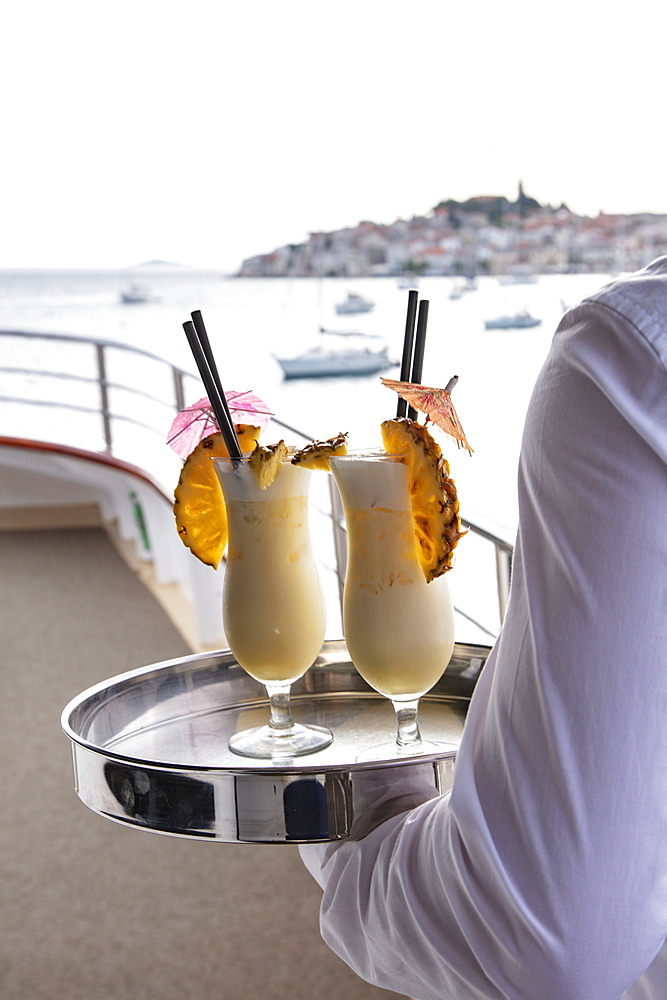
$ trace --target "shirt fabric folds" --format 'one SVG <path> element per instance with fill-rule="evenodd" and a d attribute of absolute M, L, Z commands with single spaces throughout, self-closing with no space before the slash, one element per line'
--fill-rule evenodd
<path fill-rule="evenodd" d="M 305 863 L 324 890 L 320 922 L 324 939 L 364 980 L 422 1000 L 665 1000 L 667 992 L 667 652 L 667 256 L 638 273 L 611 283 L 564 316 L 535 386 L 526 421 L 519 468 L 519 523 L 510 600 L 505 623 L 472 698 L 450 795 L 429 800 L 429 792 L 401 784 L 395 799 L 417 806 L 383 821 L 362 839 L 300 848 Z M 385 814 L 392 795 L 385 786 L 378 791 Z"/>

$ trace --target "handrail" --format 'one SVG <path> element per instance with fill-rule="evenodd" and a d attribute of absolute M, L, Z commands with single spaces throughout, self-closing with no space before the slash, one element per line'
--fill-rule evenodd
<path fill-rule="evenodd" d="M 487 540 L 491 542 L 499 549 L 511 556 L 514 548 L 512 544 L 498 536 L 488 530 L 483 528 L 468 518 L 462 516 L 461 521 L 462 525 Z"/>
<path fill-rule="evenodd" d="M 511 581 L 514 546 L 505 540 L 467 518 L 461 518 L 462 525 L 494 545 L 496 565 L 496 573 L 499 616 L 502 624 L 506 613 L 510 590 Z M 476 623 L 480 627 L 484 627 Z"/>
<path fill-rule="evenodd" d="M 16 336 L 21 337 L 84 343 L 115 348 L 142 355 L 151 359 L 170 366 L 185 375 L 197 378 L 192 372 L 174 365 L 160 356 L 141 348 L 121 342 L 100 338 L 95 338 L 82 335 L 33 331 L 1 329 L 0 336 Z"/>
<path fill-rule="evenodd" d="M 64 372 L 55 372 L 37 369 L 18 368 L 6 366 L 0 366 L 0 371 L 9 374 L 15 374 L 32 375 L 49 378 L 60 378 L 72 381 L 83 382 L 89 384 L 98 384 L 99 379 L 86 376 L 71 374 Z M 171 407 L 171 404 L 167 403 L 162 399 L 149 393 L 131 386 L 122 385 L 118 383 L 107 381 L 108 388 L 115 388 L 138 395 L 164 406 Z"/>
<path fill-rule="evenodd" d="M 113 454 L 113 419 L 128 422 L 162 435 L 164 431 L 136 418 L 111 412 L 108 389 L 121 389 L 144 397 L 161 405 L 168 406 L 177 412 L 185 407 L 184 376 L 199 381 L 197 376 L 144 349 L 110 340 L 67 334 L 12 330 L 0 330 L 0 337 L 7 336 L 82 343 L 95 347 L 97 374 L 95 378 L 70 373 L 14 368 L 8 366 L 0 367 L 0 372 L 56 377 L 98 385 L 100 393 L 100 405 L 98 409 L 67 402 L 39 400 L 23 397 L 0 396 L 0 401 L 41 406 L 48 406 L 99 415 L 102 420 L 102 430 L 107 454 Z M 171 403 L 133 387 L 107 381 L 105 348 L 118 349 L 146 357 L 172 369 L 174 397 Z M 461 523 L 471 531 L 492 544 L 495 551 L 498 602 L 500 621 L 504 619 L 511 581 L 513 546 L 507 541 L 465 516 Z M 346 552 L 345 527 L 342 505 L 334 479 L 330 477 L 330 497 L 336 559 L 336 570 L 341 600 L 345 573 Z M 306 440 L 312 440 L 313 436 L 280 420 L 274 416 L 272 422 Z M 489 635 L 494 635 L 487 628 L 457 607 L 457 611 Z"/>
<path fill-rule="evenodd" d="M 94 349 L 97 372 L 95 377 L 65 372 L 56 372 L 31 368 L 19 368 L 11 366 L 0 366 L 0 373 L 57 378 L 97 385 L 100 393 L 100 405 L 98 409 L 59 401 L 37 400 L 26 397 L 1 395 L 0 402 L 52 407 L 99 415 L 102 421 L 102 432 L 106 451 L 111 453 L 113 449 L 112 419 L 127 422 L 161 435 L 164 430 L 130 416 L 110 412 L 109 389 L 119 389 L 139 395 L 163 406 L 167 406 L 177 412 L 185 406 L 183 377 L 198 378 L 194 374 L 173 364 L 156 354 L 134 346 L 111 340 L 71 334 L 2 329 L 0 337 L 17 337 L 84 344 Z M 105 350 L 111 348 L 143 356 L 171 369 L 174 388 L 174 399 L 170 402 L 131 386 L 108 381 Z"/>

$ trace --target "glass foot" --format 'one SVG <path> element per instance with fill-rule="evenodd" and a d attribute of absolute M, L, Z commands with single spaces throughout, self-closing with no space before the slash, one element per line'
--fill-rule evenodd
<path fill-rule="evenodd" d="M 367 762 L 397 759 L 428 755 L 456 753 L 458 749 L 457 744 L 425 741 L 421 741 L 415 744 L 400 745 L 395 742 L 384 744 L 362 751 L 356 758 L 356 762 Z"/>
<path fill-rule="evenodd" d="M 229 749 L 235 753 L 243 756 L 266 759 L 289 758 L 316 752 L 331 744 L 333 737 L 331 731 L 323 727 L 295 724 L 286 729 L 278 729 L 267 725 L 242 731 L 229 738 Z"/>

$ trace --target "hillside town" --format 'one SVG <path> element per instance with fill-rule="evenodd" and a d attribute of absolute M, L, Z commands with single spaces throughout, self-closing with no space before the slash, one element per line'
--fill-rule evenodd
<path fill-rule="evenodd" d="M 305 277 L 433 275 L 520 275 L 587 272 L 614 273 L 636 270 L 667 251 L 667 215 L 650 213 L 614 215 L 601 212 L 595 217 L 577 215 L 566 206 L 543 205 L 525 193 L 521 183 L 515 202 L 501 196 L 478 196 L 461 203 L 451 199 L 439 203 L 428 214 L 387 224 L 363 221 L 356 226 L 335 231 L 311 233 L 305 243 L 287 245 L 244 260 L 238 273 L 239 277 Z"/>

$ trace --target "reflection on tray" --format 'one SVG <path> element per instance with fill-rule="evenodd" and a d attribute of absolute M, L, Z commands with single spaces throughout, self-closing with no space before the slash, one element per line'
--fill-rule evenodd
<path fill-rule="evenodd" d="M 324 787 L 318 780 L 304 778 L 292 782 L 284 789 L 283 798 L 286 832 L 286 840 L 310 840 L 329 839 L 329 824 L 327 798 Z"/>
<path fill-rule="evenodd" d="M 269 841 L 274 842 L 332 841 L 348 835 L 353 817 L 352 808 L 352 791 L 349 779 L 342 775 L 332 774 L 291 778 L 286 781 L 284 776 L 238 775 L 234 777 L 237 840 L 241 842 Z"/>
<path fill-rule="evenodd" d="M 206 832 L 215 826 L 214 787 L 209 783 L 181 775 L 147 771 L 108 761 L 104 767 L 104 774 L 109 788 L 127 816 L 134 821 L 155 830 L 183 833 L 191 831 L 199 836 L 207 836 Z"/>

